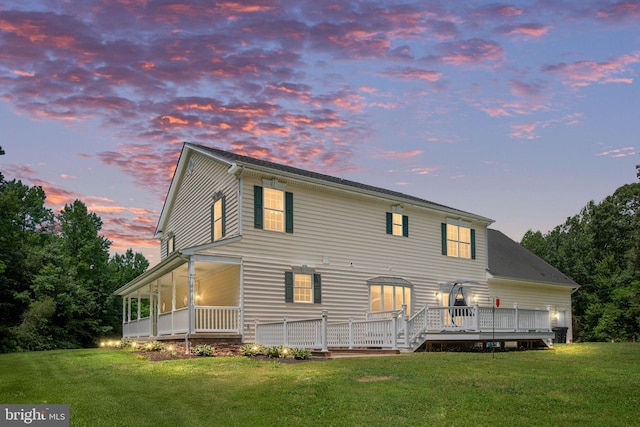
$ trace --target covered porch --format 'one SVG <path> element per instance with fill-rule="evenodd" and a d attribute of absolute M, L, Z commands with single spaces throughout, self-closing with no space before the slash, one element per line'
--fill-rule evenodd
<path fill-rule="evenodd" d="M 152 338 L 163 339 L 174 337 L 197 337 L 199 333 L 204 336 L 229 335 L 241 336 L 243 319 L 241 303 L 241 259 L 200 256 L 180 256 L 176 254 L 118 290 L 117 293 L 123 297 L 122 314 L 122 337 L 126 339 Z"/>

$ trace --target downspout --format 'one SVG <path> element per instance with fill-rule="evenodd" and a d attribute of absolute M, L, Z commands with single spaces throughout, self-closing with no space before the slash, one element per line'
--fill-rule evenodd
<path fill-rule="evenodd" d="M 235 162 L 228 168 L 227 172 L 235 176 L 238 182 L 237 196 L 238 198 L 238 235 L 243 236 L 243 179 L 244 165 L 238 166 Z M 240 289 L 239 302 L 240 312 L 239 325 L 241 336 L 241 341 L 245 343 L 244 312 L 244 263 L 242 259 L 240 266 Z M 254 339 L 255 341 L 255 334 Z"/>

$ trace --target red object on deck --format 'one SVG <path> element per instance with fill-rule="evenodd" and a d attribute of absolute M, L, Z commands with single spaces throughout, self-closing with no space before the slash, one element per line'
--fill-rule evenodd
<path fill-rule="evenodd" d="M 500 306 L 500 299 L 498 298 L 495 299 L 495 304 L 498 309 Z"/>

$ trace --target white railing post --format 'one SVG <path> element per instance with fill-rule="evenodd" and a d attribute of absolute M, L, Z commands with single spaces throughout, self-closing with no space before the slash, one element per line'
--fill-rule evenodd
<path fill-rule="evenodd" d="M 397 319 L 397 315 L 392 316 L 392 336 L 393 334 L 392 343 L 392 350 L 397 350 L 397 340 L 398 330 Z"/>
<path fill-rule="evenodd" d="M 423 331 L 426 332 L 428 327 L 428 317 L 429 309 L 427 304 L 425 304 L 424 307 L 424 316 Z"/>
<path fill-rule="evenodd" d="M 519 317 L 518 303 L 514 303 L 513 306 L 514 306 L 515 316 L 515 329 L 516 333 L 520 328 Z"/>
<path fill-rule="evenodd" d="M 548 314 L 548 325 L 547 330 L 551 331 L 549 330 L 553 329 L 551 328 L 552 322 L 552 316 L 551 307 L 552 306 L 548 305 L 546 307 Z"/>
<path fill-rule="evenodd" d="M 259 319 L 255 319 L 254 322 L 254 342 L 258 344 L 260 343 L 258 335 L 258 331 Z"/>
<path fill-rule="evenodd" d="M 480 330 L 479 317 L 479 308 L 477 304 L 473 306 L 473 308 L 474 330 L 478 331 Z"/>
<path fill-rule="evenodd" d="M 287 323 L 287 319 L 286 315 L 283 319 L 283 346 L 287 346 L 288 344 L 288 338 Z"/>
<path fill-rule="evenodd" d="M 353 349 L 353 317 L 351 317 L 349 318 L 348 331 L 348 349 Z"/>
<path fill-rule="evenodd" d="M 403 318 L 405 339 L 405 348 L 409 348 L 410 344 L 409 327 L 409 319 L 407 313 L 407 308 L 406 304 L 403 304 L 402 307 Z"/>
<path fill-rule="evenodd" d="M 323 309 L 322 314 L 322 347 L 321 351 L 324 352 L 328 352 L 328 311 Z"/>

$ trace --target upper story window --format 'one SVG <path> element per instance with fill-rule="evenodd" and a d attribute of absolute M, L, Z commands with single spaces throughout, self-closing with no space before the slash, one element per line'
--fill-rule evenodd
<path fill-rule="evenodd" d="M 394 212 L 386 212 L 386 230 L 387 234 L 392 234 L 392 235 L 408 237 L 408 216 L 402 214 L 401 210 L 394 208 Z"/>
<path fill-rule="evenodd" d="M 264 229 L 275 231 L 284 231 L 284 192 L 278 189 L 264 188 Z"/>
<path fill-rule="evenodd" d="M 175 250 L 175 235 L 171 233 L 168 238 L 167 243 L 167 256 L 171 255 Z"/>
<path fill-rule="evenodd" d="M 448 256 L 469 259 L 475 259 L 476 255 L 475 250 L 475 230 L 470 227 L 470 225 L 460 222 L 449 222 L 442 224 L 442 254 Z"/>
<path fill-rule="evenodd" d="M 280 183 L 275 180 L 264 180 L 265 186 L 254 186 L 254 228 L 283 232 L 293 233 L 293 194 L 289 192 L 284 191 L 284 184 Z"/>
<path fill-rule="evenodd" d="M 216 241 L 222 239 L 226 234 L 226 197 L 220 193 L 216 193 L 213 197 L 213 203 L 211 209 L 211 240 Z"/>

